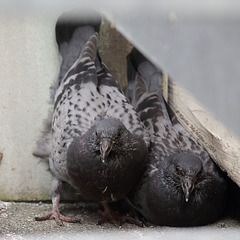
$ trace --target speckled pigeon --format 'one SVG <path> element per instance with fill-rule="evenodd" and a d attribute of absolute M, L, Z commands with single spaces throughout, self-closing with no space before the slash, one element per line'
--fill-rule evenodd
<path fill-rule="evenodd" d="M 47 127 L 51 126 L 52 134 L 44 134 L 51 146 L 49 162 L 51 171 L 55 179 L 52 184 L 51 193 L 53 208 L 51 213 L 44 217 L 36 218 L 36 220 L 44 220 L 52 218 L 60 225 L 63 221 L 74 222 L 75 220 L 64 216 L 59 213 L 60 189 L 61 184 L 67 182 L 77 190 L 85 200 L 102 202 L 104 209 L 102 213 L 102 222 L 109 221 L 114 223 L 117 219 L 108 207 L 108 202 L 123 199 L 139 179 L 144 170 L 148 150 L 149 138 L 145 128 L 138 115 L 123 93 L 106 66 L 102 63 L 97 50 L 99 24 L 101 20 L 100 16 L 90 18 L 78 19 L 74 18 L 70 19 L 64 15 L 56 23 L 56 37 L 62 61 L 58 82 L 52 87 L 54 107 L 51 123 Z M 39 146 L 40 150 L 34 154 L 40 156 L 45 147 Z M 44 158 L 48 154 L 42 154 Z M 44 142 L 44 137 L 40 144 Z"/>
<path fill-rule="evenodd" d="M 178 226 L 191 226 L 204 225 L 212 222 L 218 219 L 222 214 L 225 208 L 226 198 L 226 182 L 222 172 L 212 160 L 206 150 L 180 125 L 175 116 L 167 106 L 161 94 L 161 88 L 162 72 L 144 57 L 135 47 L 128 56 L 128 79 L 129 83 L 128 94 L 141 119 L 149 131 L 151 140 L 149 152 L 149 156 L 146 170 L 139 183 L 129 195 L 129 198 L 134 207 L 143 215 L 145 219 L 159 225 Z"/>

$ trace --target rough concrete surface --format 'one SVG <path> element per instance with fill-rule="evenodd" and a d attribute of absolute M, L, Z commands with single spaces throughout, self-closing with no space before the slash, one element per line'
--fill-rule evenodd
<path fill-rule="evenodd" d="M 58 15 L 47 16 L 43 14 L 22 12 L 1 12 L 0 17 L 0 50 L 1 54 L 0 75 L 1 86 L 0 95 L 0 151 L 2 154 L 2 159 L 0 162 L 0 200 L 22 200 L 20 201 L 39 199 L 43 200 L 48 198 L 49 186 L 51 180 L 51 176 L 46 165 L 41 162 L 36 158 L 32 154 L 36 146 L 36 141 L 39 137 L 43 121 L 46 117 L 48 112 L 49 88 L 51 83 L 56 79 L 58 74 L 59 58 L 55 41 L 54 30 L 56 20 Z"/>
<path fill-rule="evenodd" d="M 191 239 L 197 240 L 204 239 L 215 239 L 219 240 L 224 239 L 232 239 L 236 240 L 240 239 L 240 224 L 234 220 L 228 218 L 220 220 L 214 224 L 202 227 L 183 228 L 179 228 L 155 226 L 150 226 L 143 228 L 130 224 L 125 224 L 120 228 L 118 228 L 113 225 L 107 223 L 101 226 L 97 225 L 99 218 L 95 204 L 80 203 L 76 204 L 65 203 L 60 205 L 60 211 L 67 216 L 80 218 L 83 223 L 66 223 L 61 227 L 56 225 L 55 221 L 51 220 L 42 222 L 36 222 L 33 217 L 41 216 L 50 212 L 51 210 L 51 204 L 47 203 L 27 203 L 5 202 L 0 202 L 0 239 L 8 240 L 13 239 L 25 240 L 52 239 L 86 239 L 90 240 L 103 239 L 107 240 L 110 239 L 166 239 L 182 239 L 186 240 Z"/>

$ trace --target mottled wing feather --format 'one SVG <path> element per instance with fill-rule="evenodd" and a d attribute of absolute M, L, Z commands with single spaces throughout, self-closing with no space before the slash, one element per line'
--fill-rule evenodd
<path fill-rule="evenodd" d="M 141 179 L 138 184 L 128 196 L 137 210 L 147 219 L 158 224 L 169 225 L 196 225 L 206 222 L 212 218 L 217 218 L 224 208 L 224 197 L 225 185 L 221 174 L 207 152 L 179 123 L 173 111 L 168 112 L 169 109 L 162 96 L 161 92 L 151 87 L 160 85 L 161 90 L 161 78 L 158 69 L 144 58 L 140 53 L 134 50 L 128 59 L 135 61 L 127 66 L 136 68 L 131 71 L 136 72 L 131 84 L 129 93 L 130 93 L 140 117 L 144 124 L 150 132 L 151 141 L 149 151 L 149 155 L 146 169 Z M 184 195 L 181 186 L 181 182 L 176 175 L 173 162 L 175 157 L 179 157 L 179 152 L 185 159 L 191 159 L 194 152 L 199 160 L 201 159 L 203 170 L 199 172 L 199 178 L 195 183 L 195 192 L 194 190 L 190 200 L 187 204 L 183 201 Z M 187 160 L 185 164 L 190 164 Z M 209 212 L 209 217 L 205 214 Z M 188 173 L 192 172 L 188 170 Z"/>
<path fill-rule="evenodd" d="M 53 137 L 53 149 L 50 161 L 50 166 L 52 170 L 59 179 L 66 180 L 67 176 L 66 169 L 66 152 L 69 145 L 74 138 L 83 134 L 88 130 L 98 113 L 95 106 L 100 94 L 99 93 L 96 86 L 97 80 L 97 76 L 95 64 L 95 60 L 97 48 L 97 34 L 94 34 L 87 42 L 80 56 L 66 74 L 64 78 L 56 92 L 55 99 L 55 106 L 52 123 Z"/>
<path fill-rule="evenodd" d="M 134 83 L 134 91 L 130 91 L 135 102 L 135 106 L 139 115 L 141 120 L 147 128 L 151 136 L 151 147 L 153 152 L 160 152 L 159 156 L 164 162 L 165 158 L 175 152 L 186 151 L 192 152 L 198 154 L 202 157 L 203 162 L 209 162 L 210 158 L 206 151 L 180 124 L 172 110 L 169 117 L 167 104 L 164 100 L 161 92 L 162 72 L 151 63 L 138 51 L 134 48 L 128 57 L 128 72 L 132 73 L 128 75 L 132 77 L 134 72 L 135 79 L 130 79 L 130 82 L 135 82 L 130 84 L 130 88 Z M 160 162 L 157 160 L 156 164 Z"/>
<path fill-rule="evenodd" d="M 79 12 L 79 10 L 75 11 L 71 10 L 70 12 L 64 12 L 59 18 L 56 24 L 55 30 L 56 36 L 56 41 L 58 45 L 60 55 L 62 58 L 61 66 L 59 76 L 59 81 L 61 81 L 66 73 L 74 63 L 79 56 L 86 43 L 90 36 L 94 34 L 95 32 L 99 32 L 99 28 L 101 21 L 101 16 L 97 12 L 91 11 L 86 11 Z"/>
<path fill-rule="evenodd" d="M 147 146 L 149 146 L 150 139 L 148 134 L 136 111 L 127 98 L 121 91 L 120 87 L 114 79 L 112 75 L 104 65 L 102 69 L 98 74 L 99 84 L 98 88 L 105 101 L 106 109 L 106 114 L 115 118 L 119 119 L 131 133 L 135 134 L 143 138 Z"/>
<path fill-rule="evenodd" d="M 98 85 L 99 87 L 104 85 L 105 86 L 116 87 L 119 93 L 122 93 L 122 91 L 119 85 L 115 79 L 114 79 L 112 75 L 108 69 L 105 64 L 102 63 L 102 67 L 98 73 Z"/>
<path fill-rule="evenodd" d="M 178 123 L 172 125 L 172 122 L 167 119 L 163 119 L 161 113 L 161 104 L 159 103 L 159 99 L 156 93 L 152 92 L 145 92 L 141 97 L 137 103 L 139 107 L 138 106 L 138 111 L 140 118 L 143 122 L 152 137 L 151 146 L 154 152 L 159 152 L 159 158 L 163 160 L 170 155 L 177 152 L 186 151 L 192 152 L 200 155 L 204 161 L 208 161 L 210 159 L 209 156 L 202 146 Z M 158 159 L 155 163 L 159 163 Z"/>
<path fill-rule="evenodd" d="M 142 86 L 145 85 L 145 90 L 143 93 L 147 91 L 157 94 L 159 101 L 159 107 L 158 114 L 161 112 L 161 115 L 157 115 L 162 118 L 169 120 L 169 116 L 165 104 L 161 95 L 161 89 L 162 77 L 163 73 L 152 64 L 134 47 L 131 52 L 127 57 L 128 75 L 128 89 L 126 93 L 131 101 L 135 108 L 139 108 L 139 97 L 135 96 L 137 95 L 141 96 L 135 91 L 140 87 L 135 85 L 140 82 Z M 139 76 L 141 79 L 140 81 Z"/>
<path fill-rule="evenodd" d="M 136 111 L 137 111 L 139 115 L 141 120 L 147 128 L 150 135 L 155 134 L 155 133 L 157 129 L 154 129 L 154 124 L 158 122 L 162 117 L 162 113 L 161 106 L 159 102 L 157 93 L 155 92 L 150 92 L 146 90 L 146 87 L 144 82 L 142 78 L 139 74 L 136 74 L 135 83 L 135 87 L 134 98 L 136 102 Z"/>
<path fill-rule="evenodd" d="M 52 164 L 52 170 L 61 180 L 67 179 L 66 166 L 66 154 L 68 147 L 75 137 L 83 135 L 91 127 L 95 120 L 97 118 L 102 115 L 110 116 L 119 119 L 131 133 L 138 135 L 144 139 L 147 145 L 149 144 L 149 137 L 137 113 L 127 99 L 122 93 L 117 83 L 104 65 L 102 65 L 102 69 L 97 72 L 95 62 L 97 54 L 97 34 L 94 34 L 87 42 L 80 56 L 66 74 L 64 78 L 56 92 L 55 101 L 55 106 L 52 125 L 53 131 L 53 140 L 54 144 L 53 149 L 52 156 L 49 163 Z"/>

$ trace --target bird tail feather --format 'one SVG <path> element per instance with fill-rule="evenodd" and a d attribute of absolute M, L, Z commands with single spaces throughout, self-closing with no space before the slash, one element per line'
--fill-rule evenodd
<path fill-rule="evenodd" d="M 101 22 L 101 16 L 97 12 L 91 11 L 85 11 L 87 12 L 79 11 L 71 11 L 62 14 L 59 18 L 56 24 L 55 30 L 56 36 L 56 41 L 58 45 L 59 52 L 62 59 L 62 62 L 60 70 L 59 79 L 60 81 L 66 73 L 77 59 L 83 50 L 88 39 L 94 34 L 99 31 L 100 26 Z"/>
<path fill-rule="evenodd" d="M 127 58 L 127 62 L 128 72 L 127 70 L 128 78 L 128 88 L 126 94 L 135 108 L 139 111 L 143 110 L 144 108 L 151 107 L 156 109 L 159 117 L 161 117 L 165 119 L 169 119 L 169 117 L 165 102 L 163 98 L 161 88 L 163 72 L 155 66 L 142 54 L 134 47 L 131 52 Z M 157 117 L 156 112 L 154 117 Z"/>
<path fill-rule="evenodd" d="M 47 119 L 44 120 L 43 125 L 44 125 L 43 128 L 41 135 L 41 136 L 37 142 L 37 148 L 34 150 L 33 155 L 37 157 L 41 158 L 48 161 L 51 153 L 52 147 L 52 131 L 51 127 L 52 117 L 52 111 L 49 111 L 49 113 Z"/>

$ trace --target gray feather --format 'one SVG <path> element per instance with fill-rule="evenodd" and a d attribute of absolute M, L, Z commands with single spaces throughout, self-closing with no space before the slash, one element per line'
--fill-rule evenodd
<path fill-rule="evenodd" d="M 128 76 L 133 78 L 128 79 L 130 83 L 130 90 L 128 91 L 140 117 L 150 134 L 151 143 L 149 150 L 149 157 L 145 173 L 139 183 L 129 195 L 130 199 L 137 210 L 148 220 L 161 225 L 180 226 L 185 226 L 204 225 L 217 219 L 224 212 L 226 197 L 226 183 L 221 171 L 212 160 L 206 150 L 181 126 L 173 112 L 169 116 L 167 105 L 164 100 L 161 93 L 161 71 L 150 62 L 139 52 L 134 48 L 128 57 L 128 72 L 131 72 Z M 191 188 L 191 196 L 186 197 L 182 186 L 185 186 L 182 181 L 190 181 L 194 182 L 194 188 Z"/>
<path fill-rule="evenodd" d="M 98 38 L 98 33 L 94 32 L 98 27 L 78 26 L 74 23 L 65 23 L 66 18 L 64 21 L 58 21 L 56 28 L 57 41 L 59 45 L 59 51 L 63 58 L 58 83 L 51 88 L 54 95 L 53 102 L 54 106 L 51 123 L 50 123 L 52 147 L 49 161 L 50 169 L 57 182 L 57 186 L 60 186 L 62 182 L 66 182 L 76 188 L 86 199 L 94 201 L 110 201 L 124 197 L 138 180 L 144 169 L 147 156 L 147 148 L 150 142 L 149 135 L 134 108 L 129 102 L 110 72 L 101 60 L 97 50 Z M 102 154 L 104 146 L 101 145 L 103 141 L 109 141 L 112 147 L 107 150 L 108 160 L 108 164 L 105 164 L 105 155 Z M 54 198 L 59 195 L 58 187 L 57 189 L 54 184 L 52 197 Z M 71 32 L 70 36 L 65 37 L 61 32 Z M 73 51 L 78 52 L 72 54 Z"/>
<path fill-rule="evenodd" d="M 43 125 L 43 129 L 41 133 L 41 136 L 37 142 L 37 147 L 33 153 L 34 156 L 44 159 L 48 161 L 51 154 L 52 148 L 52 131 L 51 127 L 52 119 L 52 109 L 50 112 L 49 110 L 48 117 L 44 120 Z"/>

